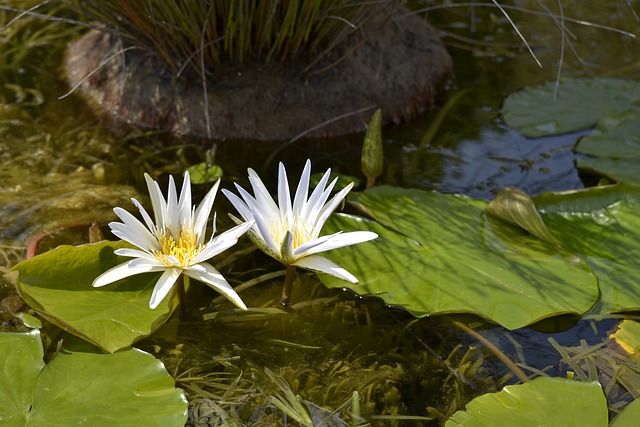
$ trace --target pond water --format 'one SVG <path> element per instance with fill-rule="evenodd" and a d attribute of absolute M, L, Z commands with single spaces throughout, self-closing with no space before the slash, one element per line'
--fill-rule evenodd
<path fill-rule="evenodd" d="M 565 76 L 637 77 L 640 43 L 624 31 L 640 35 L 640 24 L 632 2 L 587 0 L 537 1 L 520 0 L 507 10 L 539 61 L 540 67 L 501 12 L 489 2 L 468 4 L 413 0 L 411 7 L 422 12 L 439 31 L 454 61 L 454 74 L 442 101 L 462 92 L 439 125 L 433 122 L 437 110 L 408 123 L 384 128 L 385 172 L 378 182 L 404 187 L 428 189 L 489 199 L 503 187 L 515 186 L 530 194 L 575 189 L 594 184 L 598 179 L 577 170 L 573 145 L 589 131 L 531 140 L 507 128 L 499 118 L 503 98 L 517 89 Z M 0 269 L 7 269 L 23 258 L 28 240 L 42 231 L 49 233 L 42 246 L 86 242 L 85 232 L 69 232 L 69 225 L 107 224 L 114 206 L 130 207 L 129 197 L 144 198 L 143 172 L 166 179 L 167 172 L 176 175 L 213 154 L 225 173 L 224 187 L 244 178 L 247 166 L 255 168 L 274 189 L 277 163 L 281 159 L 295 177 L 306 159 L 312 158 L 315 172 L 330 167 L 344 174 L 359 176 L 362 134 L 321 141 L 274 142 L 214 141 L 175 137 L 165 132 L 110 127 L 90 111 L 79 94 L 57 99 L 68 90 L 59 73 L 64 43 L 83 32 L 78 26 L 24 18 L 0 32 L 0 160 Z M 258 394 L 256 383 L 265 385 L 264 366 L 284 377 L 298 394 L 316 405 L 337 408 L 357 389 L 369 394 L 372 414 L 428 416 L 427 406 L 447 415 L 480 393 L 496 390 L 506 382 L 514 382 L 509 370 L 473 338 L 450 324 L 460 316 L 416 320 L 405 312 L 344 292 L 325 289 L 313 275 L 303 275 L 296 289 L 295 300 L 308 303 L 289 316 L 267 315 L 251 322 L 241 322 L 203 303 L 216 295 L 195 288 L 190 296 L 205 315 L 216 310 L 216 320 L 174 319 L 155 335 L 139 345 L 163 360 L 171 372 L 182 373 L 195 366 L 200 372 L 233 372 L 244 378 L 232 396 L 236 402 Z M 601 342 L 616 320 L 554 319 L 510 333 L 476 318 L 464 317 L 515 361 L 561 376 L 568 367 L 558 366 L 560 355 L 547 340 L 552 337 L 564 346 Z M 253 254 L 234 262 L 230 277 L 236 284 L 280 267 L 263 256 Z M 282 276 L 253 287 L 242 297 L 249 306 L 268 306 L 278 299 Z M 207 398 L 193 408 L 192 419 L 207 419 Z M 4 307 L 2 330 L 16 328 Z M 232 211 L 221 196 L 214 207 L 220 213 Z M 0 11 L 0 28 L 16 14 Z M 198 388 L 184 379 L 181 383 L 196 397 Z M 550 11 L 565 18 L 563 26 L 549 16 Z M 30 3 L 16 0 L 8 3 L 24 9 Z M 4 282 L 0 297 L 14 293 Z M 230 384 L 229 377 L 211 376 L 219 383 Z M 424 420 L 404 421 L 405 425 L 426 425 Z M 221 229 L 231 224 L 221 214 Z M 269 410 L 252 408 L 252 416 Z M 61 7 L 58 15 L 74 17 Z M 212 385 L 202 381 L 200 391 Z"/>

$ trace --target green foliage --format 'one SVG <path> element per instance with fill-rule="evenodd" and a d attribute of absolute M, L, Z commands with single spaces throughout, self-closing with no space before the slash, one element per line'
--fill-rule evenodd
<path fill-rule="evenodd" d="M 113 285 L 102 288 L 94 288 L 90 285 L 98 275 L 126 260 L 113 254 L 114 249 L 126 246 L 124 242 L 102 242 L 97 244 L 80 246 L 62 246 L 18 264 L 12 269 L 9 275 L 16 285 L 21 295 L 29 305 L 41 315 L 56 325 L 110 352 L 129 346 L 136 341 L 149 335 L 160 327 L 171 314 L 174 308 L 173 300 L 169 298 L 154 310 L 149 308 L 149 300 L 158 275 L 154 274 L 145 274 L 134 276 Z"/>
<path fill-rule="evenodd" d="M 296 1 L 217 0 L 209 2 L 185 2 L 173 0 L 154 1 L 150 0 L 81 0 L 76 2 L 79 11 L 90 19 L 96 19 L 123 38 L 126 45 L 133 46 L 153 53 L 176 74 L 188 65 L 198 72 L 214 69 L 227 59 L 235 60 L 241 63 L 256 57 L 273 58 L 283 61 L 297 58 L 304 54 L 320 54 L 340 43 L 363 19 L 366 3 L 350 0 Z"/>
<path fill-rule="evenodd" d="M 3 101 L 1 94 L 5 89 L 2 74 L 10 75 L 13 83 L 20 82 L 31 85 L 37 84 L 39 75 L 43 71 L 43 63 L 58 53 L 70 36 L 78 31 L 78 27 L 74 25 L 65 25 L 69 17 L 69 11 L 59 2 L 52 2 L 28 0 L 13 0 L 10 6 L 3 2 L 0 6 L 0 59 L 0 89 L 0 101 Z M 29 11 L 33 13 L 25 13 L 21 11 Z"/>
<path fill-rule="evenodd" d="M 610 425 L 610 427 L 632 427 L 636 426 L 640 417 L 640 399 L 636 399 L 631 403 L 624 408 L 613 420 Z"/>
<path fill-rule="evenodd" d="M 616 343 L 619 345 L 628 353 L 635 356 L 640 356 L 640 322 L 628 319 L 622 321 L 618 326 L 618 330 L 610 337 L 616 341 Z"/>
<path fill-rule="evenodd" d="M 380 223 L 343 215 L 334 216 L 327 231 L 368 229 L 379 234 L 379 238 L 365 244 L 340 249 L 326 255 L 357 276 L 361 283 L 353 285 L 323 276 L 322 281 L 330 287 L 347 287 L 360 294 L 379 296 L 388 304 L 403 307 L 418 317 L 441 313 L 464 312 L 476 313 L 512 330 L 551 316 L 566 313 L 582 314 L 596 302 L 598 294 L 597 281 L 588 264 L 569 253 L 528 234 L 518 228 L 484 215 L 485 201 L 460 196 L 387 187 L 377 187 L 361 194 L 355 201 L 367 212 L 375 217 Z"/>
<path fill-rule="evenodd" d="M 640 309 L 637 278 L 640 271 L 640 218 L 637 213 L 640 208 L 640 187 L 618 184 L 613 186 L 601 187 L 563 193 L 547 193 L 533 198 L 547 226 L 566 249 L 571 251 L 587 261 L 591 266 L 598 279 L 601 295 L 598 305 L 592 310 L 592 314 L 608 314 L 613 312 L 630 311 Z"/>
<path fill-rule="evenodd" d="M 604 175 L 616 181 L 640 185 L 640 172 L 636 166 L 640 160 L 640 82 L 629 80 L 594 78 L 592 79 L 564 79 L 557 88 L 557 98 L 554 84 L 546 83 L 535 88 L 529 88 L 511 95 L 505 101 L 503 111 L 505 122 L 528 137 L 544 136 L 578 130 L 596 125 L 596 129 L 588 136 L 581 139 L 576 146 L 576 152 L 586 155 L 577 158 L 577 167 Z"/>
<path fill-rule="evenodd" d="M 508 386 L 498 393 L 485 394 L 476 398 L 468 404 L 466 410 L 455 413 L 446 423 L 446 427 L 462 426 L 467 427 L 495 426 L 498 421 L 503 427 L 522 427 L 552 425 L 568 427 L 600 426 L 605 427 L 608 423 L 606 399 L 598 382 L 580 382 L 566 379 L 542 377 L 523 384 Z"/>
<path fill-rule="evenodd" d="M 375 179 L 383 173 L 383 158 L 382 135 L 381 126 L 382 110 L 378 109 L 374 113 L 367 128 L 364 140 L 361 158 L 361 167 L 364 174 L 367 178 L 367 188 L 372 188 L 375 184 Z"/>
<path fill-rule="evenodd" d="M 174 387 L 174 382 L 161 363 L 149 354 L 135 348 L 112 354 L 103 354 L 85 343 L 77 342 L 62 350 L 45 366 L 43 360 L 43 352 L 39 331 L 22 334 L 0 334 L 0 385 L 3 403 L 0 407 L 0 417 L 3 421 L 3 425 L 21 427 L 85 425 L 183 426 L 187 418 L 187 403 L 182 392 Z"/>
<path fill-rule="evenodd" d="M 562 79 L 557 89 L 554 82 L 549 82 L 533 88 L 528 88 L 512 94 L 504 101 L 503 114 L 506 124 L 528 137 L 540 137 L 574 131 L 594 126 L 598 121 L 607 116 L 620 114 L 630 109 L 640 107 L 640 82 L 620 79 L 595 78 L 591 79 Z"/>
<path fill-rule="evenodd" d="M 550 232 L 544 223 L 538 212 L 532 199 L 524 192 L 516 188 L 509 187 L 502 190 L 493 198 L 486 208 L 486 212 L 499 218 L 505 221 L 516 225 L 524 229 L 531 234 L 555 246 L 560 246 L 559 242 Z"/>
<path fill-rule="evenodd" d="M 592 133 L 579 141 L 575 148 L 576 152 L 586 155 L 578 157 L 577 164 L 579 168 L 595 171 L 617 181 L 640 185 L 640 143 L 640 110 L 629 110 L 617 115 L 609 116 L 600 120 Z"/>
<path fill-rule="evenodd" d="M 0 333 L 0 376 L 0 394 L 2 398 L 2 405 L 0 405 L 0 418 L 5 426 L 24 426 L 32 401 L 33 386 L 44 365 L 42 344 L 39 332 L 35 330 L 29 333 L 16 334 Z"/>

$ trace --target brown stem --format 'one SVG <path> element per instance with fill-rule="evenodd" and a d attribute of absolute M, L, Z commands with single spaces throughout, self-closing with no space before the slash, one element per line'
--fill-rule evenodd
<path fill-rule="evenodd" d="M 283 288 L 282 296 L 280 301 L 281 305 L 285 306 L 289 305 L 291 297 L 292 290 L 295 279 L 296 268 L 295 264 L 287 266 L 285 280 Z"/>
<path fill-rule="evenodd" d="M 174 283 L 176 293 L 177 293 L 179 305 L 182 313 L 188 313 L 189 309 L 186 296 L 185 283 L 186 280 L 187 284 L 190 278 L 184 275 L 181 275 L 177 280 L 175 284 Z"/>

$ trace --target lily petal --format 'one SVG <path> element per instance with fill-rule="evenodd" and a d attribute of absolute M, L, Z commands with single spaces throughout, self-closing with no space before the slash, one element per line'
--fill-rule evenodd
<path fill-rule="evenodd" d="M 157 238 L 136 218 L 131 214 L 125 210 L 117 207 L 113 210 L 121 219 L 123 223 L 111 222 L 109 226 L 114 234 L 118 237 L 141 249 L 150 250 L 160 249 Z"/>
<path fill-rule="evenodd" d="M 223 188 L 222 192 L 236 209 L 245 221 L 253 220 L 253 216 L 251 211 L 245 202 L 244 202 L 237 196 L 233 193 Z M 233 215 L 230 215 L 232 218 L 233 220 Z"/>
<path fill-rule="evenodd" d="M 311 167 L 311 163 L 309 159 L 307 159 L 297 187 L 294 199 L 293 206 L 293 214 L 300 216 L 300 214 L 307 203 L 307 198 L 309 186 Z"/>
<path fill-rule="evenodd" d="M 301 218 L 311 223 L 314 223 L 317 215 L 328 198 L 337 180 L 337 178 L 325 189 L 332 169 L 328 169 L 323 176 L 311 195 L 308 201 L 299 212 Z"/>
<path fill-rule="evenodd" d="M 179 231 L 181 224 L 179 214 L 177 198 L 177 193 L 175 183 L 173 178 L 170 174 L 169 178 L 169 182 L 167 200 L 166 211 L 162 213 L 165 219 L 165 224 L 170 231 L 174 238 L 177 240 L 179 236 L 177 234 Z"/>
<path fill-rule="evenodd" d="M 378 237 L 377 233 L 366 231 L 354 231 L 356 232 L 339 233 L 329 236 L 329 238 L 317 245 L 308 248 L 304 254 L 307 255 L 323 252 L 348 246 L 372 240 Z"/>
<path fill-rule="evenodd" d="M 273 200 L 270 194 L 257 174 L 253 169 L 249 168 L 248 170 L 249 176 L 249 180 L 254 191 L 254 197 L 257 202 L 257 206 L 259 206 L 270 211 L 274 214 L 280 215 L 278 207 Z"/>
<path fill-rule="evenodd" d="M 153 290 L 149 305 L 150 309 L 155 309 L 162 301 L 167 295 L 170 291 L 178 278 L 182 272 L 182 270 L 178 268 L 167 268 L 157 282 Z"/>
<path fill-rule="evenodd" d="M 314 225 L 314 233 L 319 233 L 329 216 L 334 212 L 337 207 L 346 196 L 349 191 L 350 191 L 354 184 L 350 183 L 349 185 L 344 188 L 339 192 L 328 202 L 324 205 L 315 220 Z"/>
<path fill-rule="evenodd" d="M 214 184 L 198 207 L 195 212 L 195 216 L 194 229 L 198 236 L 204 236 L 206 229 L 206 225 L 212 209 L 220 182 L 220 177 Z"/>
<path fill-rule="evenodd" d="M 280 213 L 286 220 L 290 224 L 293 220 L 293 214 L 292 209 L 290 192 L 289 185 L 284 165 L 280 161 L 279 165 L 278 186 L 278 204 Z"/>
<path fill-rule="evenodd" d="M 240 236 L 241 236 L 253 226 L 253 221 L 249 222 L 245 222 L 232 228 L 217 236 L 206 244 L 205 248 L 201 252 L 197 254 L 193 261 L 194 264 L 198 264 L 215 256 L 236 244 Z"/>
<path fill-rule="evenodd" d="M 293 243 L 293 235 L 291 231 L 287 231 L 284 237 L 280 246 L 280 254 L 281 260 L 284 264 L 288 264 L 295 260 L 294 250 Z"/>
<path fill-rule="evenodd" d="M 268 222 L 265 222 L 269 219 L 262 216 L 258 215 L 253 215 L 261 238 L 270 249 L 275 252 L 279 253 L 280 248 L 273 238 L 270 231 Z"/>
<path fill-rule="evenodd" d="M 166 212 L 167 208 L 167 204 L 158 185 L 146 172 L 144 176 L 147 184 L 148 189 L 152 204 L 152 208 L 154 213 L 156 227 L 160 230 L 162 230 L 166 227 L 165 220 Z"/>
<path fill-rule="evenodd" d="M 200 263 L 198 267 L 202 267 L 204 271 L 199 268 L 197 269 L 187 269 L 183 272 L 188 276 L 191 277 L 208 285 L 219 292 L 241 309 L 246 310 L 248 309 L 238 294 L 229 284 L 221 274 L 211 265 L 207 263 Z"/>
<path fill-rule="evenodd" d="M 93 281 L 92 286 L 95 287 L 101 287 L 134 275 L 151 272 L 158 271 L 158 269 L 151 267 L 131 268 L 128 264 L 130 263 L 123 263 L 104 272 Z"/>
<path fill-rule="evenodd" d="M 136 257 L 141 257 L 153 259 L 156 259 L 156 257 L 150 253 L 146 251 L 136 249 L 128 248 L 119 248 L 114 251 L 115 254 L 120 256 L 138 258 Z"/>
<path fill-rule="evenodd" d="M 310 255 L 299 259 L 291 264 L 302 268 L 321 273 L 327 274 L 352 283 L 358 283 L 358 279 L 346 270 L 328 259 L 319 255 Z"/>
<path fill-rule="evenodd" d="M 179 223 L 182 225 L 187 224 L 191 227 L 193 227 L 192 220 L 192 205 L 190 176 L 187 170 L 184 175 L 183 183 L 178 201 L 177 209 L 179 218 Z"/>
<path fill-rule="evenodd" d="M 295 247 L 294 256 L 299 257 L 304 256 L 309 253 L 310 249 L 314 248 L 324 243 L 328 240 L 341 233 L 342 233 L 340 230 L 339 232 L 329 235 L 322 236 L 308 242 L 306 242 L 296 248 Z"/>

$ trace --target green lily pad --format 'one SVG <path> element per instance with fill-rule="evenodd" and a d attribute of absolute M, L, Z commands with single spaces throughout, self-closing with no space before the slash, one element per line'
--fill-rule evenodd
<path fill-rule="evenodd" d="M 640 322 L 627 319 L 621 322 L 618 326 L 618 330 L 614 333 L 609 336 L 628 353 L 632 355 L 640 356 Z"/>
<path fill-rule="evenodd" d="M 0 333 L 0 384 L 0 396 L 2 396 L 2 403 L 0 407 L 0 420 L 3 426 L 24 426 L 32 401 L 33 386 L 44 365 L 43 358 L 43 350 L 39 331 L 35 330 L 28 333 Z"/>
<path fill-rule="evenodd" d="M 35 331 L 27 334 L 0 334 L 0 365 L 5 367 L 0 373 L 3 404 L 0 408 L 0 415 L 4 426 L 49 427 L 79 425 L 183 426 L 187 419 L 187 401 L 182 391 L 176 388 L 173 378 L 168 374 L 161 362 L 149 354 L 137 349 L 131 349 L 111 354 L 104 354 L 84 343 L 76 343 L 57 354 L 51 362 L 45 366 L 42 360 L 43 352 L 39 332 Z"/>
<path fill-rule="evenodd" d="M 465 411 L 458 411 L 446 422 L 445 427 L 463 426 L 468 427 L 496 426 L 511 427 L 545 426 L 582 427 L 586 426 L 603 427 L 608 426 L 608 412 L 606 398 L 598 382 L 581 382 L 559 378 L 542 377 L 519 385 L 506 386 L 501 392 L 481 395 L 470 402 Z"/>
<path fill-rule="evenodd" d="M 110 268 L 127 260 L 112 253 L 117 248 L 126 246 L 125 242 L 104 242 L 96 244 L 79 246 L 62 246 L 13 266 L 7 277 L 15 283 L 20 294 L 27 303 L 42 316 L 56 325 L 110 352 L 129 346 L 136 341 L 149 335 L 162 325 L 171 314 L 175 305 L 169 297 L 155 310 L 149 309 L 149 300 L 159 273 L 137 275 L 101 288 L 94 288 L 90 285 L 98 275 Z"/>
<path fill-rule="evenodd" d="M 528 137 L 537 137 L 570 132 L 594 126 L 598 121 L 607 116 L 620 114 L 625 111 L 640 107 L 640 82 L 628 80 L 604 78 L 591 78 L 587 79 L 562 79 L 556 92 L 556 82 L 548 82 L 533 88 L 527 88 L 508 96 L 504 103 L 503 110 L 503 116 L 506 124 Z"/>
<path fill-rule="evenodd" d="M 359 195 L 355 201 L 380 222 L 344 215 L 334 215 L 327 225 L 327 232 L 367 229 L 378 233 L 379 237 L 373 241 L 328 252 L 327 256 L 358 277 L 360 283 L 354 285 L 324 276 L 320 277 L 328 287 L 346 287 L 361 295 L 379 296 L 388 304 L 403 307 L 418 317 L 435 314 L 461 312 L 475 313 L 510 329 L 516 329 L 550 316 L 567 313 L 582 314 L 590 309 L 598 297 L 597 281 L 590 268 L 584 261 L 516 227 L 484 214 L 488 202 L 461 196 L 388 187 L 377 187 Z"/>
<path fill-rule="evenodd" d="M 577 254 L 589 263 L 598 278 L 601 295 L 600 300 L 591 313 L 596 315 L 616 312 L 640 310 L 638 277 L 640 273 L 640 217 L 637 213 L 640 209 L 640 187 L 621 184 L 611 186 L 599 187 L 562 193 L 546 193 L 533 198 L 538 209 L 547 226 L 561 242 L 564 248 Z"/>
<path fill-rule="evenodd" d="M 191 166 L 185 170 L 189 172 L 192 185 L 193 184 L 200 184 L 211 183 L 215 182 L 219 178 L 221 178 L 224 174 L 223 170 L 220 166 L 207 164 L 206 162 L 202 162 Z"/>
<path fill-rule="evenodd" d="M 638 424 L 638 420 L 640 420 L 640 399 L 636 399 L 625 407 L 613 420 L 610 425 L 610 427 L 636 427 Z"/>
<path fill-rule="evenodd" d="M 576 146 L 575 151 L 582 154 L 588 155 L 588 157 L 579 157 L 576 162 L 579 168 L 591 170 L 615 180 L 640 185 L 640 110 L 631 110 L 620 115 L 607 117 L 599 121 L 595 130 L 588 136 L 581 139 Z"/>

